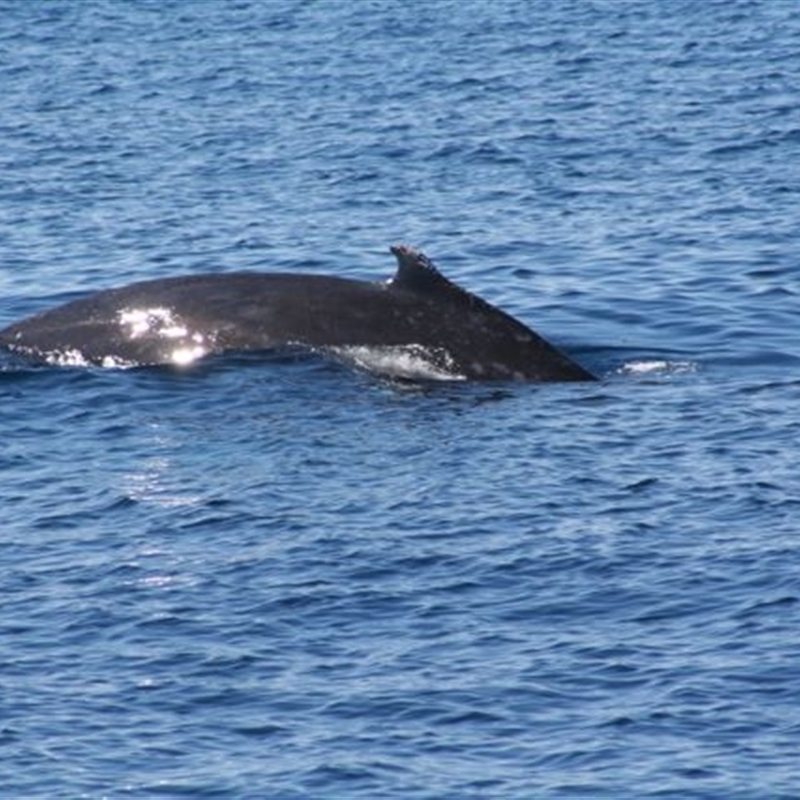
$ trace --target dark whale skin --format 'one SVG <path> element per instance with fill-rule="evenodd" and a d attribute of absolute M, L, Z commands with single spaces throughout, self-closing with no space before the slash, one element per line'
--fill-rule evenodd
<path fill-rule="evenodd" d="M 0 331 L 0 346 L 25 356 L 54 363 L 79 363 L 129 366 L 186 363 L 208 354 L 230 351 L 264 351 L 296 346 L 324 351 L 345 348 L 416 348 L 450 376 L 471 380 L 571 381 L 591 380 L 595 377 L 522 323 L 446 279 L 423 254 L 403 245 L 391 248 L 399 263 L 395 276 L 387 282 L 369 282 L 330 276 L 272 273 L 236 273 L 156 279 L 102 291 L 19 321 Z"/>

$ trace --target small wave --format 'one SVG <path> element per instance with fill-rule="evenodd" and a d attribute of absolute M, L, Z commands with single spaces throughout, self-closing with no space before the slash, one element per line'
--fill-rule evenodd
<path fill-rule="evenodd" d="M 628 362 L 624 364 L 617 370 L 618 374 L 637 376 L 671 375 L 692 373 L 698 371 L 698 363 L 690 361 L 673 361 L 662 359 L 641 359 Z"/>
<path fill-rule="evenodd" d="M 42 362 L 50 366 L 67 367 L 87 367 L 98 366 L 86 357 L 80 350 L 74 349 L 67 349 L 62 351 L 50 351 L 40 355 Z M 128 369 L 138 365 L 134 362 L 128 361 L 112 355 L 104 357 L 99 365 L 104 368 L 115 369 Z"/>

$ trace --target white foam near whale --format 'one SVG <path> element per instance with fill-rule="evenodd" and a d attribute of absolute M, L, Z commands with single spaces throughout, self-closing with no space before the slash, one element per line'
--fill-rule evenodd
<path fill-rule="evenodd" d="M 408 345 L 392 346 L 346 346 L 329 349 L 336 355 L 360 368 L 392 378 L 411 380 L 429 380 L 462 381 L 467 377 L 459 373 L 453 360 L 447 351 L 441 348 L 431 349 L 419 344 L 412 343 Z"/>

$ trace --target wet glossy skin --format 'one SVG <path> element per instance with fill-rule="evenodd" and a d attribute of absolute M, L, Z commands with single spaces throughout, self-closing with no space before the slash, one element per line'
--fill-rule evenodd
<path fill-rule="evenodd" d="M 437 359 L 455 377 L 479 380 L 590 380 L 594 377 L 520 322 L 446 280 L 424 256 L 408 248 L 394 247 L 399 269 L 391 282 L 375 283 L 326 276 L 246 273 L 171 278 L 138 283 L 118 289 L 107 290 L 31 317 L 0 331 L 0 344 L 15 352 L 56 363 L 86 363 L 104 365 L 186 364 L 213 352 L 267 350 L 296 345 L 317 349 L 349 347 L 415 347 Z"/>

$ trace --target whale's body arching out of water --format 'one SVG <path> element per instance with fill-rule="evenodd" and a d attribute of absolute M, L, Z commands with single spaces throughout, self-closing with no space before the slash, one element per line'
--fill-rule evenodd
<path fill-rule="evenodd" d="M 393 279 L 376 283 L 326 276 L 290 274 L 237 273 L 157 279 L 103 291 L 27 318 L 0 331 L 0 347 L 48 363 L 123 366 L 189 363 L 205 355 L 230 351 L 265 351 L 297 346 L 348 357 L 367 365 L 386 360 L 407 364 L 407 377 L 435 377 L 451 379 L 553 381 L 592 380 L 593 376 L 525 325 L 446 279 L 424 255 L 402 245 L 391 248 L 399 263 Z"/>

